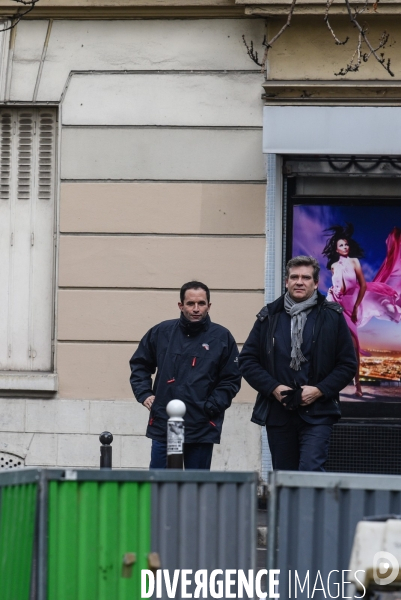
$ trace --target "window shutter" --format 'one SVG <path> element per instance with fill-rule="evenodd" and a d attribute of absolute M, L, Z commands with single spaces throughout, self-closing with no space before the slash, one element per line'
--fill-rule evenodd
<path fill-rule="evenodd" d="M 0 277 L 0 281 L 7 291 L 7 295 L 0 290 L 0 334 L 6 333 L 0 340 L 0 369 L 10 371 L 49 371 L 52 367 L 53 264 L 54 246 L 54 189 L 56 114 L 53 110 L 20 108 L 0 111 L 1 137 L 1 160 L 6 168 L 9 163 L 9 175 L 2 180 L 0 207 L 2 221 L 1 228 L 2 238 L 8 236 L 10 240 L 8 248 L 0 241 L 0 257 L 3 264 L 7 263 L 7 267 Z"/>
<path fill-rule="evenodd" d="M 51 200 L 53 195 L 54 169 L 54 160 L 55 122 L 54 115 L 50 112 L 44 111 L 39 113 L 39 154 L 38 169 L 39 177 L 38 196 L 40 200 Z"/>
<path fill-rule="evenodd" d="M 12 114 L 5 110 L 1 115 L 0 123 L 1 131 L 0 135 L 1 153 L 0 163 L 1 173 L 0 196 L 0 200 L 9 200 L 10 196 L 10 184 L 11 162 L 11 153 L 12 131 L 13 124 L 12 121 Z"/>
<path fill-rule="evenodd" d="M 9 319 L 8 310 L 9 300 L 8 296 L 9 288 L 9 277 L 11 246 L 13 242 L 11 228 L 11 204 L 10 200 L 11 190 L 12 133 L 13 124 L 12 119 L 12 115 L 10 111 L 5 110 L 0 113 L 0 222 L 0 339 L 0 369 L 5 369 L 8 362 L 8 327 Z"/>
<path fill-rule="evenodd" d="M 31 187 L 33 174 L 32 169 L 34 128 L 36 124 L 34 118 L 33 112 L 24 112 L 19 113 L 18 124 L 18 192 L 17 194 L 18 200 L 25 200 L 30 201 L 32 197 L 32 191 Z"/>
<path fill-rule="evenodd" d="M 35 145 L 35 168 L 34 195 L 36 203 L 32 245 L 33 278 L 31 294 L 31 321 L 30 352 L 31 368 L 38 370 L 51 370 L 52 360 L 53 303 L 54 253 L 54 211 L 55 201 L 54 197 L 56 130 L 56 113 L 45 109 L 37 111 Z"/>

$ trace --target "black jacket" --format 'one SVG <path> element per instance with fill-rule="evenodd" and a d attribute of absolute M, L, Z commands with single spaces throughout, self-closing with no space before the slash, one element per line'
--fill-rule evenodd
<path fill-rule="evenodd" d="M 131 371 L 130 381 L 136 399 L 141 403 L 151 395 L 156 395 L 150 414 L 146 435 L 152 439 L 166 441 L 167 403 L 173 399 L 180 399 L 186 403 L 185 426 L 185 441 L 191 443 L 219 443 L 225 411 L 239 390 L 241 377 L 238 366 L 238 351 L 234 338 L 226 328 L 211 322 L 208 315 L 200 330 L 194 331 L 187 327 L 183 319 L 165 321 L 150 329 L 141 341 L 130 361 Z M 153 386 L 151 376 L 157 371 Z"/>
<path fill-rule="evenodd" d="M 319 388 L 324 395 L 308 406 L 308 416 L 340 416 L 339 392 L 350 383 L 356 372 L 357 364 L 354 348 L 350 332 L 342 313 L 342 308 L 336 303 L 328 302 L 322 294 L 318 292 L 317 315 L 312 338 L 312 352 L 308 383 Z M 275 379 L 274 350 L 274 335 L 280 312 L 284 309 L 284 295 L 272 303 L 267 305 L 261 310 L 239 357 L 240 370 L 246 381 L 259 392 L 251 420 L 260 425 L 265 425 L 271 403 L 277 402 L 271 392 L 281 383 Z"/>

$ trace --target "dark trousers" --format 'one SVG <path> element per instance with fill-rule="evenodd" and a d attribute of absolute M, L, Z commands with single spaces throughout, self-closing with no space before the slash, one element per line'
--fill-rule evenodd
<path fill-rule="evenodd" d="M 285 425 L 266 425 L 268 440 L 272 458 L 273 470 L 281 470 L 318 471 L 325 471 L 324 465 L 327 459 L 332 425 L 311 424 L 303 420 L 296 411 L 290 414 L 290 418 Z"/>
<path fill-rule="evenodd" d="M 189 443 L 184 443 L 184 451 L 183 455 L 184 463 L 184 468 L 187 470 L 210 470 L 214 443 L 201 443 L 197 444 Z M 152 440 L 150 469 L 166 469 L 167 459 L 167 446 L 166 442 L 161 442 L 156 440 Z"/>

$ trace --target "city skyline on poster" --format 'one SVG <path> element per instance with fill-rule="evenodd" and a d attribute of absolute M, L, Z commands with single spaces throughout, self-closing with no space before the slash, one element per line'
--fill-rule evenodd
<path fill-rule="evenodd" d="M 321 268 L 319 290 L 330 299 L 339 302 L 343 307 L 355 344 L 359 348 L 360 364 L 359 372 L 362 395 L 355 392 L 355 388 L 348 386 L 342 395 L 341 400 L 379 400 L 384 399 L 401 401 L 401 263 L 400 246 L 401 232 L 401 207 L 393 205 L 382 206 L 369 204 L 353 206 L 336 204 L 311 204 L 306 199 L 305 204 L 293 205 L 292 255 L 312 255 L 318 260 Z M 360 275 L 354 273 L 358 260 L 367 288 L 356 316 L 351 314 L 360 289 L 359 283 Z M 331 248 L 336 248 L 336 255 L 331 254 L 331 262 L 323 252 L 332 235 Z M 346 236 L 352 240 L 345 255 L 338 240 Z M 353 252 L 357 260 L 351 260 Z M 330 229 L 337 226 L 338 230 Z"/>

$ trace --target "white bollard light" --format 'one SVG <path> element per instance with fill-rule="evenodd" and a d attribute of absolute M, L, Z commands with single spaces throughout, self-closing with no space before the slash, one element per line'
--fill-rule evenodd
<path fill-rule="evenodd" d="M 186 407 L 184 402 L 178 399 L 173 399 L 166 405 L 166 411 L 169 417 L 167 424 L 167 468 L 172 469 L 183 469 L 183 447 L 185 434 L 184 429 L 184 416 L 186 411 Z"/>

